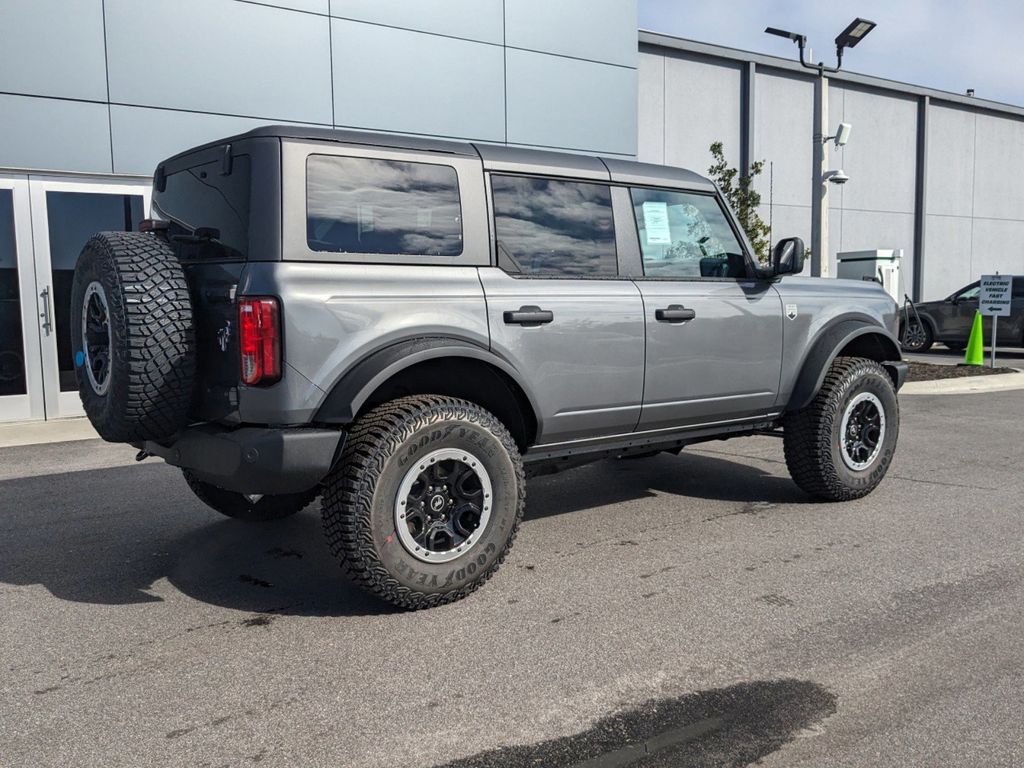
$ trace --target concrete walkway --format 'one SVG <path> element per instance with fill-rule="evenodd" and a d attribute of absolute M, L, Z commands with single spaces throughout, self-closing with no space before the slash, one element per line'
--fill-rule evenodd
<path fill-rule="evenodd" d="M 0 424 L 0 448 L 94 439 L 99 437 L 88 420 L 83 418 L 60 419 L 47 421 L 19 422 L 7 424 Z"/>
<path fill-rule="evenodd" d="M 994 392 L 1024 389 L 1024 372 L 1018 371 L 1013 373 L 975 376 L 963 378 L 953 378 L 928 381 L 910 382 L 904 385 L 900 391 L 900 395 L 949 395 Z"/>

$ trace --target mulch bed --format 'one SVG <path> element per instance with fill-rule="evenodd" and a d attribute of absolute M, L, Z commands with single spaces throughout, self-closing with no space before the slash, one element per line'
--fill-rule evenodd
<path fill-rule="evenodd" d="M 921 381 L 930 381 L 944 379 L 969 377 L 1008 373 L 1014 373 L 1014 368 L 1003 367 L 989 368 L 987 361 L 985 366 L 944 365 L 913 362 L 909 362 L 908 382 Z"/>

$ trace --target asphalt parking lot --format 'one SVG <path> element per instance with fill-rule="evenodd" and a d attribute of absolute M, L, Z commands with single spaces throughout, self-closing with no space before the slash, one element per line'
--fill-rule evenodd
<path fill-rule="evenodd" d="M 316 508 L 274 525 L 248 525 L 220 518 L 193 499 L 178 472 L 154 460 L 136 465 L 130 449 L 91 441 L 0 450 L 0 766 L 281 765 L 328 766 L 742 766 L 761 758 L 764 766 L 1018 766 L 1024 763 L 1020 716 L 1024 709 L 1024 475 L 1021 471 L 1024 391 L 981 395 L 904 397 L 901 443 L 888 479 L 870 498 L 842 505 L 811 504 L 787 477 L 779 441 L 769 436 L 706 444 L 677 456 L 602 463 L 530 482 L 527 519 L 508 562 L 491 582 L 464 602 L 421 613 L 398 613 L 349 587 L 324 547 Z"/>

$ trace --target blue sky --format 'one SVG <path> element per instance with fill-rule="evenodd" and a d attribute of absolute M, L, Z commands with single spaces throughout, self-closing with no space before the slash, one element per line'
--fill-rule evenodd
<path fill-rule="evenodd" d="M 763 33 L 767 25 L 805 34 L 817 60 L 834 63 L 834 37 L 857 15 L 879 24 L 858 46 L 844 55 L 844 69 L 959 93 L 974 87 L 977 97 L 1024 106 L 1024 77 L 1021 73 L 1024 54 L 1024 2 L 998 0 L 864 0 L 852 3 L 825 0 L 720 0 L 709 2 L 693 0 L 639 0 L 639 28 L 757 52 L 795 58 L 798 52 L 795 43 Z"/>

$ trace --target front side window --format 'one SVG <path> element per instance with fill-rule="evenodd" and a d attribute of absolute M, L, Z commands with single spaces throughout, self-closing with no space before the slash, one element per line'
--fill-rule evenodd
<path fill-rule="evenodd" d="M 499 263 L 508 271 L 521 274 L 560 277 L 589 277 L 612 276 L 618 274 L 610 188 L 602 184 L 513 176 L 492 176 L 491 182 Z"/>
<path fill-rule="evenodd" d="M 645 276 L 668 278 L 738 278 L 747 276 L 746 261 L 743 250 L 725 215 L 714 196 L 657 189 L 633 188 L 631 194 L 639 237 Z"/>
<path fill-rule="evenodd" d="M 956 296 L 956 299 L 960 301 L 971 301 L 979 299 L 980 291 L 980 283 L 978 283 L 961 290 Z"/>
<path fill-rule="evenodd" d="M 307 242 L 311 250 L 344 253 L 435 256 L 459 256 L 463 250 L 463 232 L 457 172 L 452 166 L 376 159 L 321 155 L 311 155 L 307 161 Z"/>

